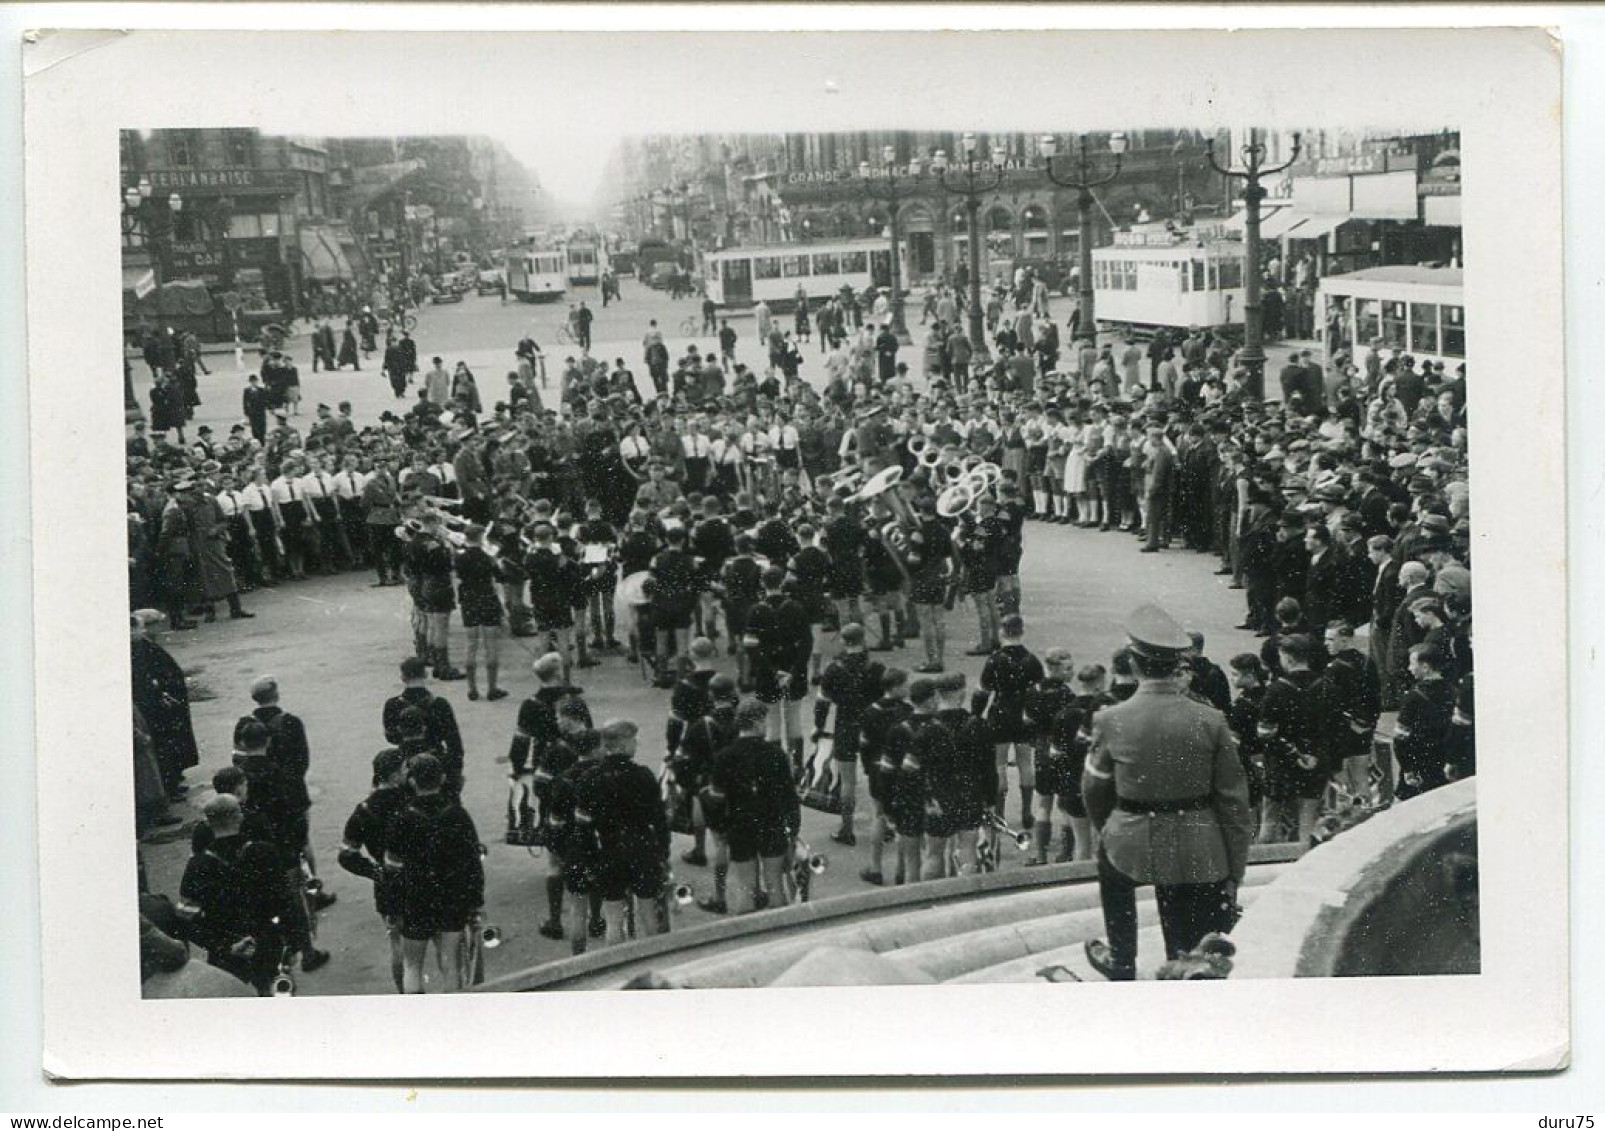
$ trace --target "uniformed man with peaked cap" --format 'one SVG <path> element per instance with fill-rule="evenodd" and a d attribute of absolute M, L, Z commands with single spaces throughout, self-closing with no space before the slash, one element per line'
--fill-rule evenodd
<path fill-rule="evenodd" d="M 1188 696 L 1182 658 L 1192 643 L 1185 630 L 1160 607 L 1149 604 L 1134 610 L 1125 626 L 1140 684 L 1132 698 L 1097 711 L 1082 782 L 1088 813 L 1100 831 L 1099 886 L 1108 940 L 1088 941 L 1085 952 L 1094 968 L 1111 980 L 1133 980 L 1136 974 L 1138 924 L 1135 893 L 1138 885 L 1153 884 L 1168 958 L 1175 958 L 1195 947 L 1206 934 L 1232 928 L 1236 889 L 1244 875 L 1252 829 L 1247 783 L 1233 736 L 1221 712 Z"/>

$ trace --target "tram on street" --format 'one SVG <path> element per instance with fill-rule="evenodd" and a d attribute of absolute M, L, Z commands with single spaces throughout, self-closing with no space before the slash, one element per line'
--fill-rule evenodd
<path fill-rule="evenodd" d="M 784 310 L 794 306 L 799 287 L 817 302 L 848 287 L 858 293 L 868 288 L 889 285 L 891 274 L 891 251 L 889 238 L 869 238 L 833 241 L 731 247 L 703 255 L 705 294 L 721 309 L 745 309 L 763 300 L 771 309 Z"/>
<path fill-rule="evenodd" d="M 516 247 L 508 252 L 506 262 L 506 280 L 509 296 L 524 302 L 554 302 L 562 299 L 567 289 L 567 276 L 565 253 L 560 250 L 539 250 Z"/>
<path fill-rule="evenodd" d="M 1166 328 L 1216 328 L 1240 326 L 1243 320 L 1244 286 L 1244 249 L 1240 240 L 1201 238 L 1194 232 L 1161 229 L 1156 232 L 1120 233 L 1112 246 L 1093 249 L 1093 286 L 1099 323 L 1145 331 Z"/>
<path fill-rule="evenodd" d="M 601 243 L 594 235 L 575 235 L 566 240 L 563 246 L 567 282 L 571 285 L 596 285 L 601 277 L 604 255 Z"/>
<path fill-rule="evenodd" d="M 1404 352 L 1416 359 L 1439 361 L 1452 367 L 1465 360 L 1465 327 L 1461 268 L 1396 265 L 1367 268 L 1321 279 L 1316 302 L 1328 356 L 1345 347 L 1358 355 L 1367 350 L 1379 350 L 1385 358 Z"/>

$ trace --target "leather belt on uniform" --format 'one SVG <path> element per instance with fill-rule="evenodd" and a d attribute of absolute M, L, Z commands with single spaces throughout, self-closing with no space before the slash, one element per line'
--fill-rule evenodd
<path fill-rule="evenodd" d="M 1155 800 L 1135 800 L 1123 797 L 1117 797 L 1115 807 L 1124 812 L 1140 814 L 1166 814 L 1209 809 L 1213 807 L 1213 798 L 1209 794 L 1190 798 Z"/>

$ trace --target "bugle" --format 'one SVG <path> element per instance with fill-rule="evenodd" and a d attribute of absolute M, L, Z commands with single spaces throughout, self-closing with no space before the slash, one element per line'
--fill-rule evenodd
<path fill-rule="evenodd" d="M 907 440 L 905 446 L 910 455 L 917 460 L 922 460 L 925 452 L 931 447 L 931 442 L 923 435 L 916 433 Z"/>
<path fill-rule="evenodd" d="M 995 812 L 989 810 L 986 815 L 985 822 L 988 827 L 1013 840 L 1018 850 L 1027 851 L 1031 846 L 1031 833 L 1012 828 L 1002 816 Z"/>

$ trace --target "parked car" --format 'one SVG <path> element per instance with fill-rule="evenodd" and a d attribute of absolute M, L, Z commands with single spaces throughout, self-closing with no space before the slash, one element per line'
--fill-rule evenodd
<path fill-rule="evenodd" d="M 1013 268 L 1022 267 L 1032 269 L 1038 278 L 1042 279 L 1051 294 L 1067 294 L 1073 266 L 1062 259 L 1050 257 L 1029 257 L 1015 261 L 1011 266 L 1008 277 L 1012 278 Z"/>
<path fill-rule="evenodd" d="M 480 295 L 499 294 L 505 285 L 502 272 L 498 269 L 482 269 L 477 274 L 475 285 L 476 293 Z"/>

